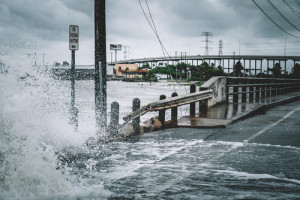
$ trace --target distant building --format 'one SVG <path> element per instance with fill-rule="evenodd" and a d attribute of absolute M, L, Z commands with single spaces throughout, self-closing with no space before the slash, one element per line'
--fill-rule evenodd
<path fill-rule="evenodd" d="M 138 65 L 136 64 L 116 64 L 114 70 L 114 74 L 118 77 L 130 78 L 141 77 L 148 72 L 144 69 L 138 69 Z"/>

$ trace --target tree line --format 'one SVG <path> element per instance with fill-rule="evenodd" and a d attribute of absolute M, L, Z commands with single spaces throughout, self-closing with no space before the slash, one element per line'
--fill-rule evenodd
<path fill-rule="evenodd" d="M 166 66 L 157 66 L 153 68 L 147 63 L 138 69 L 147 69 L 148 71 L 144 73 L 142 79 L 147 80 L 157 80 L 156 74 L 163 74 L 168 76 L 175 80 L 182 79 L 186 80 L 201 81 L 205 81 L 209 79 L 214 76 L 225 76 L 246 77 L 251 76 L 248 69 L 244 69 L 244 67 L 240 61 L 237 61 L 233 67 L 233 71 L 229 74 L 224 72 L 222 66 L 215 67 L 213 63 L 211 66 L 206 62 L 204 62 L 200 65 L 191 65 L 181 62 L 175 65 L 169 64 L 164 65 Z M 256 74 L 256 77 L 267 78 L 300 78 L 300 66 L 297 62 L 292 69 L 291 74 L 286 74 L 282 73 L 282 68 L 279 63 L 275 63 L 274 68 L 268 68 L 267 71 Z M 268 71 L 271 72 L 273 73 L 268 73 Z M 244 75 L 244 71 L 246 72 Z"/>

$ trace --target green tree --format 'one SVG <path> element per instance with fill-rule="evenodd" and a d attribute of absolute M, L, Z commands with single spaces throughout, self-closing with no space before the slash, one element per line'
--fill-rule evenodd
<path fill-rule="evenodd" d="M 148 72 L 147 70 L 146 76 L 146 80 L 149 81 L 157 81 L 157 78 L 155 74 L 154 70 L 149 70 Z"/>
<path fill-rule="evenodd" d="M 241 72 L 244 68 L 239 60 L 234 66 L 234 76 L 236 77 L 240 77 Z"/>
<path fill-rule="evenodd" d="M 281 69 L 282 69 L 280 65 L 280 63 L 275 63 L 275 66 L 272 68 L 268 68 L 268 71 L 272 71 L 273 73 L 273 77 L 275 78 L 279 78 L 281 75 Z"/>

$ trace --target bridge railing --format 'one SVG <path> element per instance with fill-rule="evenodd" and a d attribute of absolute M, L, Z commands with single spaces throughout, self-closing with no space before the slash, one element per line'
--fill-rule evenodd
<path fill-rule="evenodd" d="M 245 102 L 250 101 L 248 102 L 258 101 L 263 98 L 270 96 L 274 96 L 290 92 L 296 91 L 300 89 L 300 79 L 289 79 L 271 78 L 273 79 L 267 78 L 246 78 L 232 77 L 228 77 L 227 79 L 226 94 L 227 102 L 237 103 L 241 102 Z"/>
<path fill-rule="evenodd" d="M 172 97 L 168 98 L 164 95 L 160 95 L 160 100 L 148 104 L 144 106 L 140 107 L 140 101 L 137 97 L 133 101 L 132 112 L 122 118 L 126 122 L 132 121 L 133 128 L 134 130 L 134 134 L 138 135 L 140 132 L 140 117 L 148 112 L 158 111 L 159 113 L 158 119 L 161 123 L 163 129 L 166 121 L 165 117 L 165 113 L 167 109 L 171 109 L 171 122 L 176 123 L 178 119 L 178 107 L 189 104 L 190 106 L 190 116 L 195 116 L 196 110 L 196 102 L 199 102 L 199 111 L 206 111 L 208 105 L 207 101 L 213 97 L 213 91 L 214 90 L 210 89 L 203 91 L 196 92 L 196 87 L 194 84 L 190 86 L 190 94 L 182 95 L 178 96 L 178 95 L 175 91 L 172 95 Z M 109 130 L 111 135 L 117 135 L 118 128 L 113 128 L 119 126 L 118 122 L 119 114 L 118 110 L 119 106 L 117 102 L 113 102 L 111 108 L 111 122 L 109 126 Z"/>

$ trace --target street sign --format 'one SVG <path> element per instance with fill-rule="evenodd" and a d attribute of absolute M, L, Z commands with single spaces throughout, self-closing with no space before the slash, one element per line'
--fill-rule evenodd
<path fill-rule="evenodd" d="M 69 28 L 69 49 L 72 50 L 78 50 L 79 48 L 79 27 L 76 25 L 70 25 Z"/>
<path fill-rule="evenodd" d="M 117 50 L 121 51 L 122 49 L 122 45 L 120 44 L 110 44 L 110 50 Z"/>

